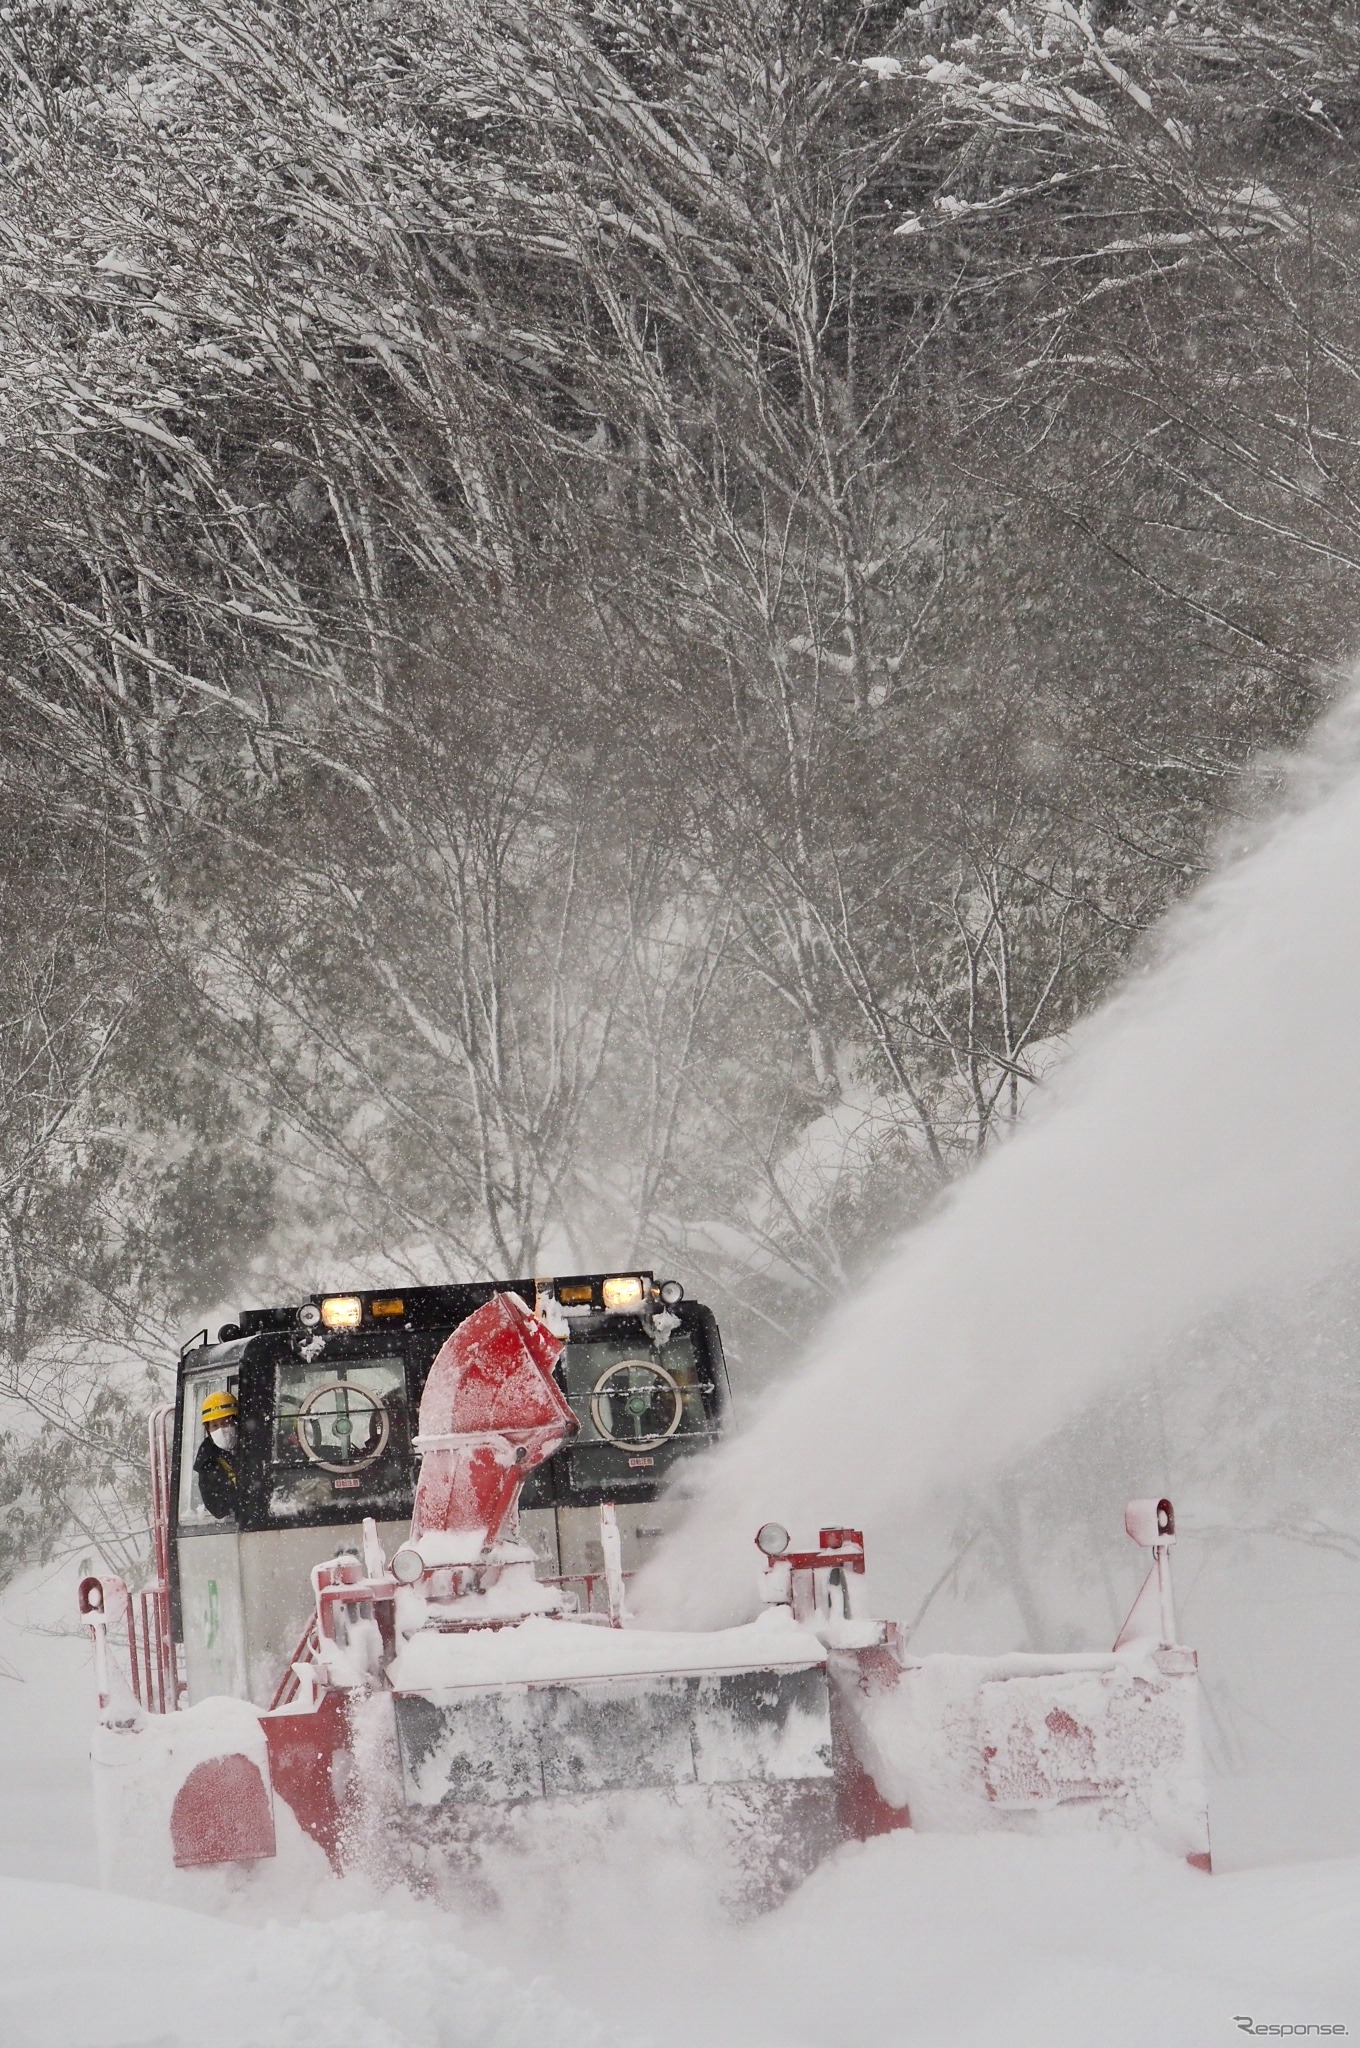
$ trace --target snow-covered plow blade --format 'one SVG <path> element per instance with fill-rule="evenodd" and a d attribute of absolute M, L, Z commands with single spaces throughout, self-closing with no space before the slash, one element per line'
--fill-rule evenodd
<path fill-rule="evenodd" d="M 451 1806 L 668 1787 L 830 1780 L 832 1773 L 830 1710 L 825 1668 L 812 1667 L 582 1679 L 504 1688 L 472 1688 L 454 1695 L 397 1694 L 394 1704 L 405 1804 L 417 1807 Z"/>
<path fill-rule="evenodd" d="M 1028 1833 L 1064 1834 L 1095 1829 L 1136 1834 L 1203 1869 L 1210 1869 L 1208 1818 L 1200 1737 L 1197 1653 L 1176 1643 L 1169 1565 L 1175 1513 L 1167 1500 L 1131 1501 L 1124 1520 L 1131 1539 L 1152 1551 L 1151 1568 L 1111 1653 L 912 1656 L 898 1646 L 888 1623 L 880 1651 L 831 1652 L 830 1663 L 841 1750 L 869 1780 L 867 1833 L 902 1824 L 929 1831 L 968 1832 L 999 1828 Z"/>
<path fill-rule="evenodd" d="M 1191 1653 L 1146 1643 L 1118 1655 L 1050 1658 L 1017 1654 L 996 1658 L 936 1655 L 905 1663 L 888 1677 L 855 1671 L 840 1676 L 840 1707 L 848 1726 L 848 1740 L 887 1806 L 909 1816 L 911 1826 L 926 1831 L 969 1832 L 996 1829 L 1059 1835 L 1093 1829 L 1137 1834 L 1202 1868 L 1209 1868 L 1209 1840 L 1198 1727 L 1198 1681 Z"/>

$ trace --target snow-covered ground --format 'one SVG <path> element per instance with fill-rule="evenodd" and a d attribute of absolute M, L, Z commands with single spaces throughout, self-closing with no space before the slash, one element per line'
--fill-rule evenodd
<path fill-rule="evenodd" d="M 564 2048 L 591 2048 L 612 2038 L 605 2026 L 574 2008 L 571 1996 L 549 1981 L 519 1982 L 506 1970 L 475 1959 L 441 1927 L 378 1911 L 344 1913 L 333 1919 L 277 1919 L 261 1927 L 228 1924 L 201 1914 L 71 1886 L 0 1878 L 0 2038 L 7 2048 L 313 2048 Z"/>
<path fill-rule="evenodd" d="M 93 1885 L 98 1875 L 87 1757 L 91 1715 L 91 1659 L 87 1643 L 69 1630 L 75 1575 L 69 1567 L 31 1572 L 0 1593 L 0 1876 L 64 1880 Z"/>
<path fill-rule="evenodd" d="M 587 2043 L 715 2044 L 715 2048 L 851 2048 L 869 2042 L 925 2048 L 1206 2048 L 1238 2038 L 1240 2020 L 1360 2031 L 1360 1858 L 1205 1879 L 1154 1857 L 1115 1847 L 902 1835 L 841 1853 L 778 1912 L 746 1928 L 718 1929 L 698 1913 L 659 1913 L 655 1884 L 632 1897 L 616 1881 L 607 1915 L 593 1913 L 602 1891 L 587 1881 L 579 1915 L 546 1914 L 541 1946 L 532 1939 L 534 1901 L 510 1927 L 476 1928 L 412 1904 L 245 1925 L 62 1884 L 0 1879 L 0 2037 L 8 2048 L 389 2048 L 571 2048 Z"/>
<path fill-rule="evenodd" d="M 585 2048 L 585 2043 L 727 2048 L 1122 2048 L 1208 2048 L 1240 2038 L 1243 2023 L 1360 2031 L 1360 1857 L 1234 1871 L 1208 1879 L 1136 1844 L 902 1835 L 842 1851 L 774 1914 L 734 1926 L 713 1906 L 705 1871 L 659 1850 L 653 1837 L 614 1838 L 585 1866 L 531 1865 L 508 1909 L 493 1917 L 325 1880 L 300 1899 L 262 1882 L 207 1913 L 201 1879 L 185 1878 L 182 1905 L 96 1891 L 84 1753 L 89 1721 L 88 1658 L 81 1642 L 51 1634 L 71 1589 L 71 1572 L 24 1580 L 0 1604 L 0 1772 L 0 2041 L 4 2048 L 385 2048 Z"/>

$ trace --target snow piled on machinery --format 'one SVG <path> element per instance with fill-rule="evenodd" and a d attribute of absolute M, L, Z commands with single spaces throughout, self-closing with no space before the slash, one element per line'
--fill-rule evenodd
<path fill-rule="evenodd" d="M 424 1388 L 415 1447 L 422 1461 L 410 1534 L 387 1557 L 373 1518 L 364 1520 L 362 1553 L 347 1550 L 312 1568 L 313 1620 L 271 1702 L 213 1698 L 181 1710 L 173 1647 L 137 1639 L 136 1618 L 164 1611 L 159 1586 L 132 1602 L 119 1581 L 85 1580 L 80 1604 L 95 1641 L 101 1712 L 93 1753 L 106 1869 L 149 1873 L 300 1858 L 309 1839 L 335 1868 L 427 1885 L 443 1876 L 485 1878 L 497 1851 L 535 1809 L 573 1808 L 585 1836 L 652 1797 L 691 1817 L 697 1842 L 725 1833 L 734 1902 L 768 1903 L 843 1841 L 906 1828 L 1129 1831 L 1206 1868 L 1209 1850 L 1198 1733 L 1196 1656 L 1175 1643 L 1167 1572 L 1175 1522 L 1168 1502 L 1133 1503 L 1129 1532 L 1154 1552 L 1148 1581 L 1112 1653 L 995 1658 L 911 1657 L 896 1626 L 859 1612 L 865 1545 L 858 1529 L 827 1527 L 802 1551 L 777 1524 L 760 1527 L 759 1613 L 724 1630 L 661 1630 L 631 1626 L 611 1506 L 600 1508 L 607 1611 L 582 1611 L 566 1587 L 543 1579 L 517 1524 L 523 1481 L 576 1431 L 576 1418 L 552 1375 L 565 1341 L 513 1294 L 496 1293 L 443 1343 Z M 107 1636 L 121 1622 L 129 1637 L 131 1688 L 118 1674 Z"/>

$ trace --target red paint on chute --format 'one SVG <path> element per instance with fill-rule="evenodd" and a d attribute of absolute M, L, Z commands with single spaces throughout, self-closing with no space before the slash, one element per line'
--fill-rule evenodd
<path fill-rule="evenodd" d="M 523 1479 L 578 1429 L 577 1421 L 551 1374 L 564 1345 L 513 1296 L 501 1293 L 467 1318 L 444 1344 L 433 1363 L 420 1405 L 419 1432 L 422 1460 L 412 1523 L 413 1539 L 432 1531 L 480 1533 L 488 1548 L 511 1517 Z"/>

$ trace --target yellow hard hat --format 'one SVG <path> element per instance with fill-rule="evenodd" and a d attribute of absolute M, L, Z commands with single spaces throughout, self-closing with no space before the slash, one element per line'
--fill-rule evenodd
<path fill-rule="evenodd" d="M 227 1391 L 218 1391 L 208 1395 L 203 1402 L 201 1411 L 203 1424 L 208 1428 L 236 1419 L 238 1407 L 236 1396 Z"/>

